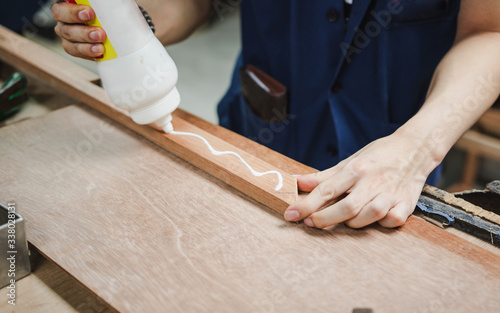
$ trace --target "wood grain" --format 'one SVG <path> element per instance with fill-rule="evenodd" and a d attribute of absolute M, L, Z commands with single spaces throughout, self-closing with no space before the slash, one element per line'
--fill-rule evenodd
<path fill-rule="evenodd" d="M 0 57 L 34 74 L 46 79 L 65 90 L 72 96 L 82 101 L 136 132 L 194 165 L 206 171 L 210 174 L 269 207 L 281 213 L 291 204 L 297 200 L 297 189 L 296 178 L 282 171 L 283 181 L 283 188 L 278 191 L 273 190 L 277 183 L 276 177 L 269 175 L 258 177 L 253 176 L 237 159 L 229 157 L 214 157 L 199 140 L 190 140 L 177 136 L 167 135 L 151 127 L 138 125 L 133 122 L 125 111 L 119 109 L 111 104 L 103 89 L 92 83 L 96 76 L 87 73 L 80 67 L 68 61 L 62 67 L 50 66 L 50 64 L 58 64 L 58 57 L 29 41 L 0 26 Z M 191 131 L 203 136 L 218 150 L 238 152 L 255 170 L 263 172 L 276 169 L 259 159 L 225 142 L 182 120 L 179 116 L 175 116 L 174 125 L 177 131 Z M 42 51 L 36 56 L 40 59 L 33 57 L 33 51 Z"/>
<path fill-rule="evenodd" d="M 500 258 L 416 218 L 411 218 L 405 227 L 398 230 L 388 230 L 377 227 L 354 230 L 340 225 L 328 230 L 318 230 L 283 221 L 281 216 L 130 131 L 107 120 L 102 116 L 77 107 L 68 107 L 39 118 L 0 129 L 0 167 L 3 178 L 0 183 L 0 202 L 15 198 L 20 213 L 26 218 L 28 239 L 48 257 L 120 312 L 351 312 L 354 307 L 368 307 L 380 312 L 494 312 L 500 304 L 497 292 L 500 288 Z"/>

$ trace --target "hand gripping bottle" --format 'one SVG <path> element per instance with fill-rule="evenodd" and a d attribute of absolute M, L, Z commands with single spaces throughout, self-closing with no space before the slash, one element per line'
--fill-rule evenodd
<path fill-rule="evenodd" d="M 100 57 L 96 58 L 98 71 L 100 75 L 103 86 L 112 102 L 118 106 L 129 111 L 131 117 L 137 124 L 144 124 L 155 123 L 167 133 L 173 131 L 171 113 L 177 108 L 180 102 L 180 96 L 176 87 L 178 75 L 177 68 L 163 46 L 154 35 L 138 6 L 134 0 L 65 0 L 70 3 L 76 3 L 91 6 L 97 17 L 87 25 L 102 27 L 108 36 L 104 42 L 105 53 Z"/>

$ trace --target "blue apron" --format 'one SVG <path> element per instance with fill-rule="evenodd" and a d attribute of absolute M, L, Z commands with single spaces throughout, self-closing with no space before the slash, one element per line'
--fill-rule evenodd
<path fill-rule="evenodd" d="M 241 4 L 242 50 L 237 62 L 230 88 L 219 104 L 218 111 L 221 125 L 305 164 L 321 170 L 331 167 L 376 139 L 389 135 L 413 116 L 422 105 L 433 73 L 439 62 L 451 47 L 455 36 L 460 0 L 354 0 L 349 19 L 345 15 L 343 0 L 272 0 L 243 0 Z M 255 66 L 286 86 L 289 93 L 289 118 L 279 123 L 266 122 L 255 115 L 242 96 L 238 69 L 248 65 Z M 440 167 L 429 176 L 428 183 L 435 184 L 439 177 Z"/>

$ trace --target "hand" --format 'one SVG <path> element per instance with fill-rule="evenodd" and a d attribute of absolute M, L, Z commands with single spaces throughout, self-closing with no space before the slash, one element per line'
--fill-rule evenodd
<path fill-rule="evenodd" d="M 308 196 L 292 205 L 285 211 L 285 219 L 292 221 L 304 220 L 305 224 L 312 227 L 322 228 L 343 222 L 353 228 L 359 228 L 377 222 L 384 227 L 391 228 L 403 225 L 414 209 L 426 179 L 432 170 L 439 164 L 439 160 L 434 160 L 425 148 L 415 140 L 396 132 L 392 135 L 375 141 L 369 144 L 355 154 L 331 168 L 321 172 L 297 177 L 299 190 L 310 192 Z"/>
<path fill-rule="evenodd" d="M 68 54 L 85 59 L 91 59 L 101 56 L 105 50 L 102 43 L 106 37 L 104 30 L 99 27 L 93 27 L 84 25 L 84 23 L 92 21 L 95 17 L 95 13 L 89 6 L 65 3 L 55 3 L 52 8 L 52 14 L 54 18 L 58 22 L 55 28 L 56 34 L 62 38 L 63 47 Z"/>

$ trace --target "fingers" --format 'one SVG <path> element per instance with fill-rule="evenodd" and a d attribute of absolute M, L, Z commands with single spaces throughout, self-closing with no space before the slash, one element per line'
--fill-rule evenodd
<path fill-rule="evenodd" d="M 70 24 L 58 23 L 55 28 L 56 34 L 60 37 L 71 42 L 80 43 L 102 43 L 106 37 L 106 35 L 102 28 L 98 27 L 91 27 L 83 25 L 77 24 Z"/>
<path fill-rule="evenodd" d="M 309 192 L 310 192 L 315 188 L 323 181 L 327 178 L 331 176 L 326 173 L 331 171 L 334 168 L 330 168 L 330 169 L 306 175 L 300 176 L 297 177 L 297 179 L 298 189 L 302 191 Z"/>
<path fill-rule="evenodd" d="M 101 42 L 105 41 L 106 35 L 103 29 L 99 27 L 92 27 L 82 24 L 93 20 L 95 16 L 94 12 L 89 6 L 64 3 L 56 3 L 52 8 L 52 13 L 54 18 L 58 23 L 55 28 L 56 34 L 63 39 L 63 48 L 68 54 L 85 59 L 92 59 L 101 56 L 104 52 L 104 47 Z"/>
<path fill-rule="evenodd" d="M 71 24 L 82 24 L 93 20 L 95 16 L 94 12 L 89 6 L 65 3 L 57 3 L 52 6 L 52 14 L 54 19 L 59 22 Z"/>
<path fill-rule="evenodd" d="M 374 199 L 364 206 L 357 216 L 345 222 L 346 225 L 352 228 L 361 228 L 371 224 L 380 220 L 384 218 L 392 207 L 396 204 L 396 199 L 394 196 L 386 194 L 380 194 L 374 198 Z"/>
<path fill-rule="evenodd" d="M 330 202 L 330 205 L 335 199 L 343 195 L 355 182 L 355 177 L 351 175 L 335 175 L 320 183 L 308 196 L 292 205 L 285 211 L 284 219 L 291 221 L 297 221 L 305 218 Z"/>
<path fill-rule="evenodd" d="M 355 217 L 359 214 L 366 204 L 370 202 L 371 198 L 371 194 L 366 192 L 356 192 L 356 189 L 346 197 L 338 202 L 320 211 L 314 213 L 304 220 L 304 223 L 309 226 L 319 228 L 323 228 L 343 222 L 351 219 Z"/>
<path fill-rule="evenodd" d="M 393 228 L 401 226 L 404 224 L 413 211 L 413 209 L 410 209 L 408 204 L 404 202 L 400 202 L 390 210 L 385 217 L 378 222 L 382 227 L 389 228 Z"/>
<path fill-rule="evenodd" d="M 63 47 L 66 52 L 71 55 L 82 58 L 91 60 L 94 58 L 101 56 L 104 52 L 104 46 L 101 44 L 96 44 L 76 43 L 70 42 L 66 40 L 63 40 Z"/>
<path fill-rule="evenodd" d="M 306 175 L 297 176 L 298 189 L 307 192 L 311 192 L 315 188 L 322 182 L 331 177 L 341 170 L 344 164 L 344 160 L 337 165 L 333 167 L 326 170 Z"/>

